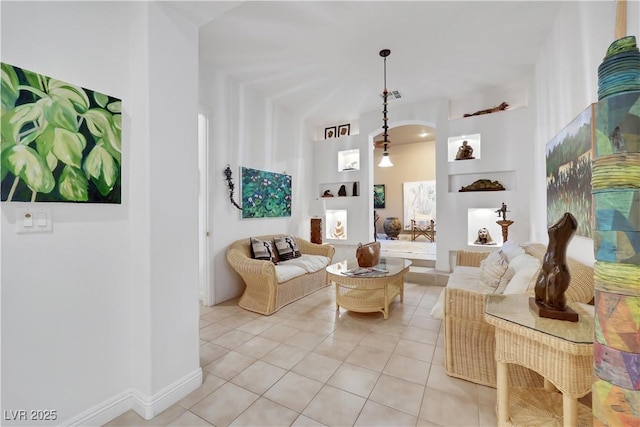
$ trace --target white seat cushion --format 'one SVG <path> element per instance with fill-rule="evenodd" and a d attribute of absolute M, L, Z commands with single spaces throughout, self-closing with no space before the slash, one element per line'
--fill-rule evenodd
<path fill-rule="evenodd" d="M 276 265 L 275 266 L 276 275 L 278 280 L 278 283 L 282 283 L 302 275 L 307 274 L 307 271 L 299 266 L 295 265 L 289 265 L 288 262 L 283 262 Z"/>
<path fill-rule="evenodd" d="M 303 254 L 299 257 L 288 260 L 279 262 L 279 265 L 296 266 L 303 269 L 305 272 L 312 273 L 327 267 L 329 263 L 330 259 L 327 257 L 319 255 Z"/>

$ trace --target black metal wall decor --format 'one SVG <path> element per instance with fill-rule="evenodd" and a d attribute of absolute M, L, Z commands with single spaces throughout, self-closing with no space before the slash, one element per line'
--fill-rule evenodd
<path fill-rule="evenodd" d="M 235 202 L 234 197 L 234 190 L 235 186 L 233 182 L 232 176 L 232 172 L 229 165 L 227 165 L 227 166 L 224 170 L 225 179 L 226 179 L 228 185 L 229 193 L 229 197 L 231 204 L 240 210 L 242 210 L 242 208 Z"/>

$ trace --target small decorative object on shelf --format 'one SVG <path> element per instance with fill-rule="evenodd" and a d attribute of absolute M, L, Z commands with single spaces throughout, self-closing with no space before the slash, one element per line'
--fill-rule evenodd
<path fill-rule="evenodd" d="M 344 227 L 341 220 L 337 220 L 335 227 L 332 233 L 334 238 L 340 239 L 344 239 L 345 237 L 345 232 Z"/>
<path fill-rule="evenodd" d="M 380 262 L 380 249 L 381 247 L 380 242 L 374 242 L 365 244 L 359 243 L 356 252 L 356 257 L 359 267 L 372 267 L 376 265 Z"/>
<path fill-rule="evenodd" d="M 488 229 L 483 227 L 478 230 L 478 235 L 476 240 L 473 244 L 486 245 L 496 245 L 496 243 L 491 236 Z"/>
<path fill-rule="evenodd" d="M 338 196 L 342 197 L 347 196 L 346 190 L 346 186 L 343 184 L 340 188 L 338 192 Z"/>
<path fill-rule="evenodd" d="M 509 104 L 505 102 L 503 102 L 497 106 L 488 109 L 482 110 L 480 110 L 474 113 L 470 114 L 464 114 L 463 117 L 469 117 L 479 115 L 487 114 L 495 112 L 500 111 L 506 110 L 509 106 Z"/>
<path fill-rule="evenodd" d="M 566 250 L 578 227 L 577 221 L 571 213 L 566 212 L 561 219 L 548 229 L 549 243 L 543 259 L 542 268 L 535 285 L 535 298 L 529 298 L 530 307 L 541 317 L 577 322 L 578 314 L 567 305 L 565 293 L 570 283 L 571 278 L 566 259 Z"/>
<path fill-rule="evenodd" d="M 468 141 L 464 140 L 459 148 L 455 158 L 455 160 L 461 160 L 476 159 L 473 155 L 473 147 L 469 145 Z"/>
<path fill-rule="evenodd" d="M 505 191 L 504 186 L 497 181 L 492 181 L 488 179 L 480 179 L 471 184 L 467 186 L 462 186 L 459 192 L 484 191 Z"/>
<path fill-rule="evenodd" d="M 393 240 L 397 239 L 402 229 L 402 224 L 398 217 L 387 217 L 383 225 L 383 228 L 388 238 Z"/>
<path fill-rule="evenodd" d="M 235 201 L 233 197 L 234 195 L 234 189 L 235 187 L 232 178 L 232 172 L 229 165 L 228 164 L 224 171 L 225 179 L 227 180 L 229 192 L 229 198 L 232 205 L 241 210 L 243 209 L 235 202 Z"/>
<path fill-rule="evenodd" d="M 334 196 L 331 192 L 330 190 L 325 190 L 322 196 L 323 197 L 334 197 Z"/>
<path fill-rule="evenodd" d="M 498 217 L 502 217 L 502 220 L 506 221 L 506 213 L 511 211 L 508 211 L 507 209 L 507 205 L 503 202 L 501 206 L 498 210 L 494 211 L 498 214 Z"/>
<path fill-rule="evenodd" d="M 353 183 L 352 190 L 352 196 L 358 196 L 359 194 L 358 187 L 358 183 L 357 181 Z"/>
<path fill-rule="evenodd" d="M 505 243 L 508 239 L 508 227 L 513 224 L 514 221 L 506 219 L 506 213 L 511 211 L 507 211 L 507 205 L 503 202 L 501 207 L 495 211 L 497 213 L 499 218 L 502 217 L 502 219 L 495 222 L 501 226 L 503 241 Z"/>

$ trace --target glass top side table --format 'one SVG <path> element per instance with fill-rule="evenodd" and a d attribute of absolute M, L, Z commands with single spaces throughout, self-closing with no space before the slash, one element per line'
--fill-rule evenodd
<path fill-rule="evenodd" d="M 529 309 L 529 295 L 492 295 L 488 297 L 484 320 L 495 327 L 496 345 L 498 410 L 498 425 L 560 425 L 575 426 L 584 422 L 588 424 L 592 422 L 591 410 L 576 400 L 590 392 L 593 379 L 593 338 L 594 334 L 593 311 L 590 306 L 582 304 L 569 304 L 580 315 L 577 323 L 539 317 Z M 521 388 L 509 389 L 507 363 L 517 364 L 536 371 L 545 378 L 545 389 Z M 562 394 L 553 391 L 553 387 L 557 388 Z"/>

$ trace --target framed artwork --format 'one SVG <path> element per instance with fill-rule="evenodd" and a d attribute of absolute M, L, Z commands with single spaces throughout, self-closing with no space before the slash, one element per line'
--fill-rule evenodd
<path fill-rule="evenodd" d="M 329 127 L 325 128 L 325 139 L 335 138 L 337 133 L 336 126 L 332 126 L 334 127 Z"/>
<path fill-rule="evenodd" d="M 407 182 L 403 183 L 403 192 L 404 230 L 411 230 L 411 219 L 415 219 L 417 216 L 423 218 L 430 218 L 436 221 L 436 181 L 429 181 Z"/>
<path fill-rule="evenodd" d="M 343 124 L 338 127 L 338 137 L 346 136 L 350 135 L 350 124 Z"/>
<path fill-rule="evenodd" d="M 595 128 L 595 104 L 592 104 L 573 120 L 553 138 L 546 144 L 546 176 L 547 198 L 547 227 L 555 224 L 566 212 L 570 212 L 578 220 L 578 228 L 575 235 L 592 238 L 592 202 L 591 187 L 593 147 Z"/>
<path fill-rule="evenodd" d="M 374 185 L 374 209 L 384 209 L 385 207 L 385 185 L 383 184 L 376 184 L 378 185 Z"/>
<path fill-rule="evenodd" d="M 121 99 L 88 89 L 6 63 L 1 63 L 2 103 L 2 133 L 0 137 L 2 148 L 1 167 L 1 200 L 11 202 L 56 202 L 121 203 L 121 158 L 122 154 L 121 123 Z"/>
<path fill-rule="evenodd" d="M 292 185 L 292 177 L 289 175 L 270 172 L 254 169 L 241 167 L 242 218 L 291 217 Z"/>

